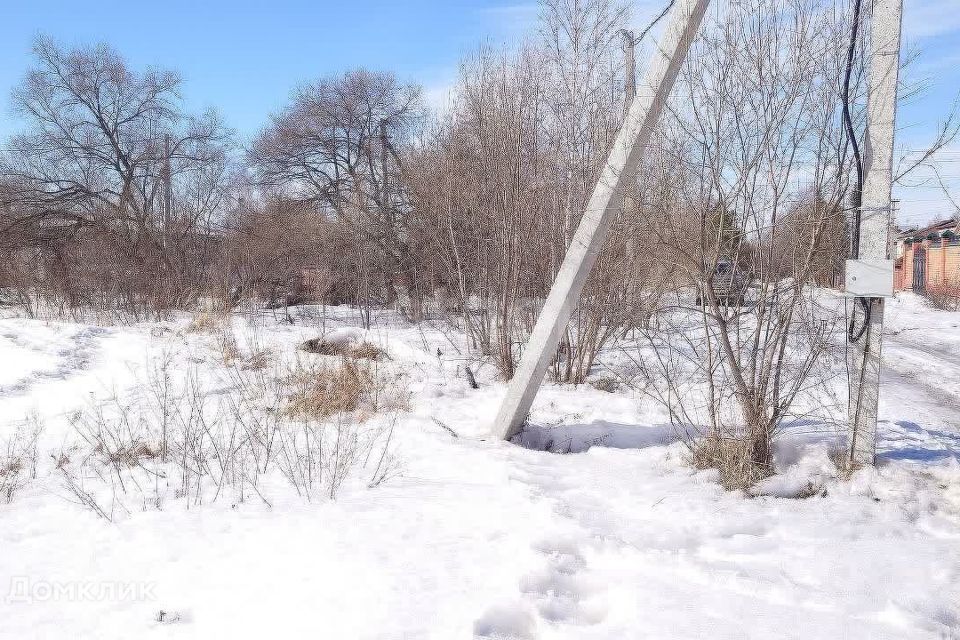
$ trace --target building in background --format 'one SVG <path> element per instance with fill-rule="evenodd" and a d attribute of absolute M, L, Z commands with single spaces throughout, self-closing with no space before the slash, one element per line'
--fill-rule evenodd
<path fill-rule="evenodd" d="M 895 290 L 908 290 L 927 295 L 960 297 L 960 218 L 951 218 L 922 228 L 903 231 L 896 236 L 895 257 Z"/>

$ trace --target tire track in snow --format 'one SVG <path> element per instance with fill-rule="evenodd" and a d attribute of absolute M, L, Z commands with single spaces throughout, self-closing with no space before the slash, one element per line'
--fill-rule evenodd
<path fill-rule="evenodd" d="M 0 397 L 22 396 L 30 391 L 36 383 L 49 380 L 65 380 L 75 373 L 87 369 L 100 349 L 99 338 L 109 333 L 107 329 L 96 327 L 86 327 L 70 337 L 71 344 L 55 353 L 58 359 L 56 366 L 52 369 L 38 371 L 22 377 L 14 383 L 0 386 Z M 47 349 L 25 340 L 12 331 L 8 331 L 1 336 L 18 347 L 39 354 L 48 354 Z"/>
<path fill-rule="evenodd" d="M 938 349 L 930 345 L 894 334 L 887 337 L 887 347 L 884 351 L 883 358 L 881 399 L 884 395 L 884 389 L 896 391 L 897 396 L 901 396 L 912 405 L 922 406 L 938 426 L 945 426 L 960 434 L 960 410 L 954 409 L 960 402 L 960 355 L 951 349 Z M 928 369 L 917 365 L 926 361 L 942 366 L 940 371 Z"/>

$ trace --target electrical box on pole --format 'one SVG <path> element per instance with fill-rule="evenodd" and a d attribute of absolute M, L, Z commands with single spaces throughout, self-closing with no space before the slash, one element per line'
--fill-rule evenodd
<path fill-rule="evenodd" d="M 846 261 L 845 270 L 845 292 L 848 296 L 863 297 L 892 297 L 894 292 L 894 261 L 887 259 L 852 259 Z"/>

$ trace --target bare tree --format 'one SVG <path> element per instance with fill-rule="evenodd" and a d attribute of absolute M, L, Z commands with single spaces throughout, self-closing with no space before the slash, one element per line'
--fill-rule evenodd
<path fill-rule="evenodd" d="M 434 248 L 430 281 L 455 299 L 460 319 L 482 353 L 492 355 L 503 376 L 510 379 L 523 342 L 561 262 L 587 196 L 603 166 L 608 148 L 622 121 L 623 88 L 615 44 L 626 17 L 625 6 L 606 0 L 560 0 L 543 5 L 539 36 L 513 55 L 483 49 L 463 65 L 451 110 L 417 150 L 408 173 L 419 234 Z M 603 343 L 619 333 L 628 319 L 625 284 L 637 262 L 627 260 L 625 224 L 622 220 L 585 292 L 558 354 L 553 373 L 558 382 L 584 382 Z"/>
<path fill-rule="evenodd" d="M 744 487 L 772 471 L 772 439 L 796 407 L 797 397 L 823 391 L 823 377 L 812 376 L 825 361 L 821 357 L 834 346 L 834 330 L 842 326 L 841 314 L 812 288 L 829 236 L 841 230 L 850 158 L 844 154 L 838 82 L 844 64 L 842 44 L 848 25 L 816 0 L 740 0 L 724 15 L 706 27 L 701 42 L 691 54 L 663 137 L 666 151 L 651 174 L 674 186 L 656 225 L 658 238 L 687 284 L 660 313 L 660 332 L 651 332 L 647 364 L 652 392 L 667 404 L 675 421 L 689 434 L 706 437 L 696 441 L 701 462 L 720 467 L 727 485 Z M 716 266 L 725 261 L 753 287 L 731 291 Z M 693 293 L 698 293 L 700 305 L 693 304 Z"/>
<path fill-rule="evenodd" d="M 562 243 L 553 249 L 552 271 L 555 275 L 587 200 L 602 169 L 611 143 L 621 124 L 626 86 L 621 82 L 623 61 L 619 57 L 619 37 L 628 17 L 628 5 L 610 0 L 547 0 L 542 7 L 540 36 L 550 72 L 546 104 L 550 116 L 546 125 L 547 142 L 556 162 L 557 204 L 563 227 Z M 573 314 L 571 325 L 562 338 L 553 371 L 554 379 L 581 384 L 590 372 L 599 350 L 632 319 L 630 295 L 638 278 L 630 271 L 641 266 L 628 249 L 631 236 L 627 218 L 620 218 Z"/>
<path fill-rule="evenodd" d="M 432 247 L 434 282 L 453 298 L 465 329 L 480 352 L 493 357 L 502 374 L 509 379 L 517 359 L 516 346 L 531 323 L 536 303 L 548 284 L 551 241 L 558 230 L 553 187 L 555 173 L 540 129 L 546 114 L 544 101 L 545 73 L 542 54 L 527 47 L 515 57 L 483 49 L 462 65 L 455 103 L 443 122 L 426 137 L 408 165 L 417 232 Z"/>
<path fill-rule="evenodd" d="M 406 242 L 406 205 L 401 176 L 402 162 L 398 147 L 404 145 L 422 114 L 420 91 L 418 86 L 401 84 L 392 74 L 371 72 L 361 69 L 304 86 L 295 92 L 291 103 L 254 142 L 248 156 L 258 184 L 281 190 L 288 196 L 312 203 L 320 214 L 333 218 L 350 229 L 355 237 L 354 249 L 362 270 L 358 275 L 357 302 L 367 307 L 374 303 L 394 303 L 403 294 L 408 297 L 412 270 Z"/>
<path fill-rule="evenodd" d="M 14 193 L 17 214 L 6 226 L 45 228 L 47 233 L 82 240 L 97 238 L 109 258 L 125 265 L 124 277 L 111 278 L 109 298 L 121 293 L 131 302 L 147 303 L 156 309 L 179 305 L 197 294 L 196 272 L 189 278 L 184 271 L 196 262 L 176 258 L 175 243 L 180 253 L 197 245 L 205 223 L 219 210 L 226 187 L 229 135 L 213 112 L 192 118 L 181 110 L 179 94 L 180 78 L 172 72 L 151 70 L 141 73 L 131 70 L 119 54 L 105 45 L 66 50 L 49 38 L 39 37 L 34 44 L 35 66 L 13 93 L 13 106 L 29 123 L 29 131 L 13 137 L 0 167 L 2 174 L 18 186 Z M 178 207 L 172 212 L 164 210 L 164 191 L 167 184 Z M 107 277 L 107 270 L 100 270 L 98 277 Z"/>
<path fill-rule="evenodd" d="M 273 194 L 262 204 L 251 198 L 245 199 L 227 218 L 220 255 L 218 296 L 227 309 L 243 299 L 258 299 L 273 308 L 308 301 L 351 301 L 358 268 L 349 249 L 353 238 L 333 221 L 323 219 L 309 203 L 281 198 Z"/>

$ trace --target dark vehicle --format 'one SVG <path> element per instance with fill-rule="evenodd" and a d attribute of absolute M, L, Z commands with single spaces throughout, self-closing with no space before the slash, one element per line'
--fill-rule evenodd
<path fill-rule="evenodd" d="M 728 306 L 742 306 L 744 302 L 746 293 L 749 286 L 749 278 L 735 263 L 729 260 L 718 260 L 714 272 L 708 281 L 701 286 L 707 285 L 711 287 L 719 303 Z M 698 294 L 696 304 L 700 305 L 705 302 L 704 293 L 702 289 Z"/>

